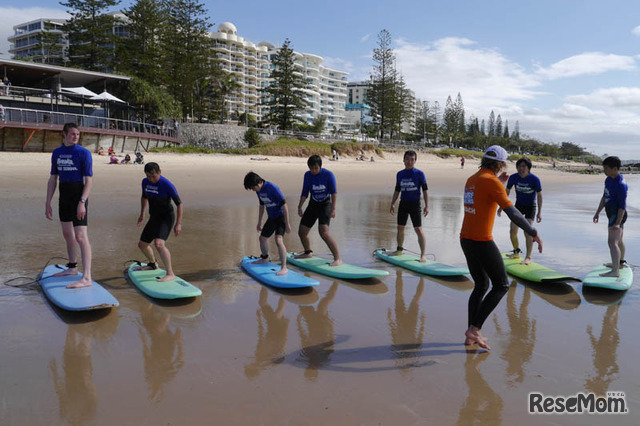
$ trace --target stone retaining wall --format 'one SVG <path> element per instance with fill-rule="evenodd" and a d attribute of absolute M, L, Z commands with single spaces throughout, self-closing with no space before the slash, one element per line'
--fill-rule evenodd
<path fill-rule="evenodd" d="M 188 123 L 182 123 L 180 127 L 180 134 L 179 138 L 184 145 L 188 145 L 210 149 L 228 149 L 247 148 L 248 144 L 244 141 L 244 137 L 247 127 L 234 125 L 214 124 Z M 261 134 L 261 140 L 266 141 L 275 140 L 275 136 Z"/>

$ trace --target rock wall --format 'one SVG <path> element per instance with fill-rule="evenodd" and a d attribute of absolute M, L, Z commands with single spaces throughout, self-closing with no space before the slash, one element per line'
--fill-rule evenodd
<path fill-rule="evenodd" d="M 244 139 L 244 135 L 248 127 L 234 125 L 214 124 L 188 123 L 182 123 L 180 126 L 180 134 L 179 138 L 184 145 L 190 145 L 210 149 L 228 149 L 245 148 L 248 146 Z M 261 134 L 261 140 L 266 141 L 275 139 L 274 136 Z"/>

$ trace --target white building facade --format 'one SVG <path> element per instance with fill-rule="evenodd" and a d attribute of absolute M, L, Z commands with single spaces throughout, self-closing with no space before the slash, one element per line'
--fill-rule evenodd
<path fill-rule="evenodd" d="M 60 64 L 64 63 L 68 51 L 69 43 L 66 34 L 63 30 L 63 25 L 67 22 L 63 19 L 57 19 L 42 18 L 19 24 L 13 27 L 14 34 L 7 38 L 10 44 L 9 53 L 12 55 L 13 59 L 22 60 L 28 59 L 40 63 L 47 62 L 53 64 Z M 55 51 L 49 52 L 44 47 L 41 42 L 41 35 L 45 32 L 50 32 L 59 35 L 60 41 Z"/>

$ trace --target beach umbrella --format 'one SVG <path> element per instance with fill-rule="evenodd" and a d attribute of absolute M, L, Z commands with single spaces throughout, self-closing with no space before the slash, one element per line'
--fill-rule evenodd
<path fill-rule="evenodd" d="M 109 101 L 124 103 L 126 102 L 109 93 L 106 90 L 104 91 L 98 95 L 99 94 L 94 94 L 90 99 L 94 100 Z"/>
<path fill-rule="evenodd" d="M 90 90 L 85 88 L 86 87 L 71 87 L 69 88 L 61 88 L 61 91 L 71 93 L 85 97 L 93 97 L 98 96 L 98 95 Z"/>

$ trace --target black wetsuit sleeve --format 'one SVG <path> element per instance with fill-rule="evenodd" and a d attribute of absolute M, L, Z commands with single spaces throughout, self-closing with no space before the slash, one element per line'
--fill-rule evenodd
<path fill-rule="evenodd" d="M 401 192 L 401 187 L 400 185 L 396 185 L 395 190 L 395 192 Z"/>
<path fill-rule="evenodd" d="M 143 189 L 142 193 L 142 197 L 148 199 L 148 197 L 145 191 Z"/>
<path fill-rule="evenodd" d="M 286 200 L 284 199 L 280 202 L 279 207 L 281 207 L 286 204 Z"/>
<path fill-rule="evenodd" d="M 180 198 L 177 194 L 174 198 L 173 196 L 172 199 L 177 207 L 179 205 L 182 203 Z"/>
<path fill-rule="evenodd" d="M 264 202 L 260 199 L 259 198 L 259 203 L 260 205 L 264 205 Z"/>
<path fill-rule="evenodd" d="M 428 190 L 428 186 L 426 182 L 422 184 L 422 189 L 423 191 L 427 191 Z"/>
<path fill-rule="evenodd" d="M 537 237 L 537 231 L 519 211 L 513 206 L 511 206 L 503 210 L 512 222 L 522 229 L 528 234 L 533 237 Z"/>

